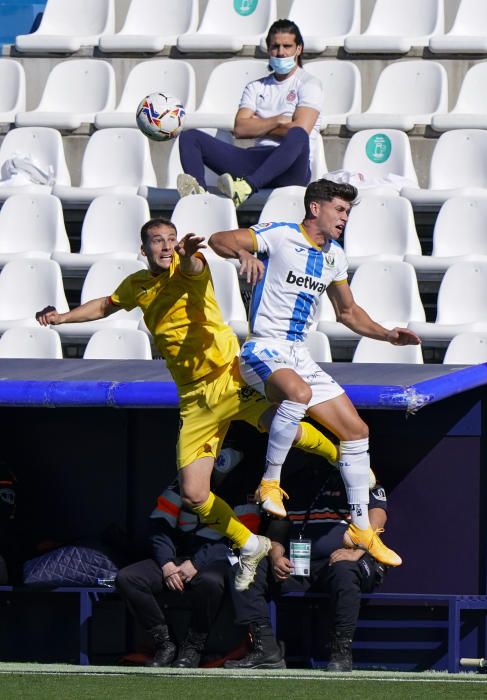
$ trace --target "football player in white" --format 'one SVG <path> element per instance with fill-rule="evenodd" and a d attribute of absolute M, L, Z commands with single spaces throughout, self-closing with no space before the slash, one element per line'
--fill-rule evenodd
<path fill-rule="evenodd" d="M 338 465 L 346 487 L 352 521 L 345 536 L 345 545 L 367 549 L 378 561 L 391 566 L 401 565 L 401 558 L 384 544 L 370 525 L 368 515 L 369 485 L 369 429 L 341 387 L 311 359 L 304 340 L 315 315 L 321 294 L 326 292 L 334 308 L 337 320 L 361 335 L 398 345 L 419 344 L 421 338 L 406 328 L 387 329 L 375 321 L 355 302 L 347 280 L 347 261 L 343 250 L 337 241 L 342 234 L 357 193 L 356 187 L 322 179 L 309 184 L 304 195 L 305 217 L 302 224 L 286 223 L 259 224 L 250 228 L 216 233 L 209 240 L 210 247 L 222 257 L 240 259 L 241 272 L 254 287 L 249 315 L 249 335 L 241 350 L 240 368 L 244 380 L 278 406 L 270 428 L 265 473 L 256 494 L 264 509 L 282 518 L 286 514 L 280 482 L 281 468 L 291 446 L 297 424 L 306 414 L 335 434 L 340 441 Z"/>

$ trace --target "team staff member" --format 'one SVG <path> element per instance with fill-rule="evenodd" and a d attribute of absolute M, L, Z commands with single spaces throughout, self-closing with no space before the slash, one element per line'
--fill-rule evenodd
<path fill-rule="evenodd" d="M 94 320 L 108 316 L 122 308 L 130 310 L 138 306 L 143 310 L 146 324 L 178 388 L 180 403 L 181 427 L 177 445 L 177 458 L 183 502 L 199 516 L 200 520 L 230 539 L 240 551 L 240 571 L 236 578 L 236 587 L 245 589 L 252 583 L 258 561 L 269 552 L 270 543 L 267 539 L 253 534 L 239 520 L 225 501 L 211 492 L 210 481 L 215 459 L 232 420 L 244 420 L 255 426 L 265 426 L 270 420 L 271 407 L 260 394 L 244 384 L 239 373 L 238 358 L 239 346 L 233 331 L 224 323 L 215 298 L 210 271 L 202 254 L 203 238 L 188 233 L 178 244 L 175 226 L 165 219 L 151 219 L 141 228 L 142 254 L 147 257 L 149 269 L 136 272 L 125 279 L 111 296 L 92 300 L 62 315 L 50 306 L 37 313 L 37 320 L 43 326 Z M 304 423 L 295 432 L 296 446 L 332 460 L 336 458 L 336 447 L 310 424 Z"/>

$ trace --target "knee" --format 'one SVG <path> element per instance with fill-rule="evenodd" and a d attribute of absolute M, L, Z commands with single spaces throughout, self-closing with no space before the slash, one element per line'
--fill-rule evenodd
<path fill-rule="evenodd" d="M 356 418 L 347 425 L 347 428 L 343 435 L 342 440 L 349 441 L 361 440 L 369 438 L 369 430 L 367 425 L 357 414 Z"/>
<path fill-rule="evenodd" d="M 115 581 L 115 586 L 119 592 L 126 593 L 130 591 L 136 584 L 140 584 L 140 577 L 136 575 L 134 571 L 132 566 L 128 566 L 118 571 Z"/>
<path fill-rule="evenodd" d="M 330 592 L 333 592 L 349 590 L 359 590 L 360 585 L 358 573 L 358 567 L 357 562 L 349 561 L 337 561 L 330 566 L 328 585 Z"/>
<path fill-rule="evenodd" d="M 287 137 L 289 140 L 309 146 L 309 134 L 304 128 L 299 126 L 295 126 L 288 130 Z"/>
<path fill-rule="evenodd" d="M 181 497 L 183 505 L 188 509 L 192 510 L 201 506 L 208 500 L 209 494 L 209 490 L 205 488 L 189 486 L 181 490 Z"/>
<path fill-rule="evenodd" d="M 214 595 L 223 593 L 225 586 L 225 582 L 223 576 L 217 571 L 210 570 L 205 570 L 199 573 L 196 583 L 198 589 L 205 592 L 205 596 L 210 594 Z"/>

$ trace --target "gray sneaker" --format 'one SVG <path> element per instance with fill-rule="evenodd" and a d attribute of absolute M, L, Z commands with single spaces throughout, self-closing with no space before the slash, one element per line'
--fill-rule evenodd
<path fill-rule="evenodd" d="M 182 173 L 177 176 L 177 190 L 181 198 L 193 194 L 202 194 L 206 192 L 206 191 L 198 182 L 192 175 L 186 173 Z"/>
<path fill-rule="evenodd" d="M 271 541 L 266 537 L 257 535 L 259 542 L 259 547 L 256 553 L 249 555 L 240 555 L 239 565 L 240 569 L 235 578 L 235 589 L 238 591 L 242 591 L 247 590 L 254 581 L 258 564 L 268 554 L 271 549 Z"/>

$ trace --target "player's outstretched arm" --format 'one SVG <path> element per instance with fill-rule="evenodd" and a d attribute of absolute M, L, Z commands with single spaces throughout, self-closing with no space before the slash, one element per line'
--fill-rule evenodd
<path fill-rule="evenodd" d="M 102 297 L 85 303 L 65 313 L 58 313 L 54 306 L 48 306 L 36 313 L 36 319 L 41 326 L 58 325 L 70 322 L 76 323 L 81 322 L 96 320 L 106 317 L 119 310 L 119 309 L 110 302 L 110 297 Z"/>
<path fill-rule="evenodd" d="M 255 247 L 255 243 L 254 238 L 249 229 L 235 229 L 235 230 L 220 232 L 213 234 L 208 241 L 209 246 L 219 255 L 224 258 L 228 258 L 239 259 L 241 265 L 240 270 L 240 275 L 245 278 L 249 284 L 255 284 L 263 277 L 264 271 L 264 265 L 258 258 L 254 257 Z"/>
<path fill-rule="evenodd" d="M 205 238 L 197 236 L 192 233 L 188 233 L 181 239 L 175 247 L 176 252 L 179 254 L 180 260 L 180 267 L 183 272 L 188 275 L 196 275 L 202 273 L 205 263 L 201 257 L 196 257 L 195 254 L 206 247 Z"/>

